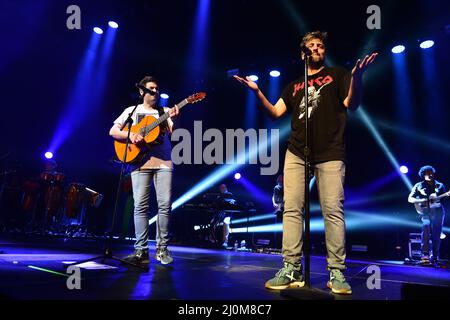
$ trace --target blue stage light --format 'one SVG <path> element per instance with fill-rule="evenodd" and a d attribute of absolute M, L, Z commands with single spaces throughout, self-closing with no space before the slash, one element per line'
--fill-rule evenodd
<path fill-rule="evenodd" d="M 97 27 L 96 27 L 92 30 L 96 33 L 99 34 L 103 34 L 103 30 L 101 28 Z"/>
<path fill-rule="evenodd" d="M 163 99 L 169 99 L 169 95 L 165 93 L 163 93 L 159 96 Z"/>
<path fill-rule="evenodd" d="M 259 77 L 258 79 L 258 76 L 254 75 L 251 75 L 249 76 L 250 80 L 251 80 L 255 82 L 258 81 Z"/>
<path fill-rule="evenodd" d="M 241 178 L 241 174 L 240 173 L 236 173 L 234 176 L 235 179 L 238 180 Z"/>
<path fill-rule="evenodd" d="M 54 155 L 53 154 L 53 153 L 48 151 L 48 153 L 47 151 L 44 155 L 46 159 L 52 159 Z"/>
<path fill-rule="evenodd" d="M 282 74 L 277 70 L 273 70 L 271 71 L 270 72 L 270 76 L 275 78 L 280 76 Z"/>
<path fill-rule="evenodd" d="M 115 29 L 118 28 L 118 23 L 117 23 L 113 21 L 109 21 L 108 24 L 110 27 Z"/>
<path fill-rule="evenodd" d="M 401 45 L 396 45 L 398 46 L 393 47 L 391 51 L 396 54 L 401 53 L 405 50 L 405 46 Z"/>
<path fill-rule="evenodd" d="M 434 41 L 430 40 L 426 40 L 420 43 L 420 47 L 423 49 L 427 49 L 432 47 L 434 45 Z"/>

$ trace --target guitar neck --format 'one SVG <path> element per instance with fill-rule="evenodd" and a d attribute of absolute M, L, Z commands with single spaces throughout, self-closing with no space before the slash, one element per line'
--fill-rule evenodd
<path fill-rule="evenodd" d="M 169 118 L 169 112 L 165 112 L 162 116 L 157 119 L 158 120 L 149 125 L 143 128 L 144 130 L 145 128 L 145 132 L 149 132 L 158 126 Z M 180 110 L 185 106 L 189 103 L 188 102 L 186 98 L 179 103 L 175 106 L 178 106 L 179 111 Z"/>
<path fill-rule="evenodd" d="M 437 197 L 436 199 L 442 199 L 442 198 L 450 196 L 450 192 L 447 192 Z"/>

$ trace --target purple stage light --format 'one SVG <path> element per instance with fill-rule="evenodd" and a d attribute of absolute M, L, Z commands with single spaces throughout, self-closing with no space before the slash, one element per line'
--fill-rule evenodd
<path fill-rule="evenodd" d="M 53 153 L 48 151 L 48 153 L 47 151 L 44 155 L 46 159 L 52 159 L 53 157 Z"/>
<path fill-rule="evenodd" d="M 240 173 L 236 173 L 234 176 L 235 179 L 238 180 L 241 178 L 241 174 Z"/>
<path fill-rule="evenodd" d="M 169 99 L 169 95 L 165 93 L 163 93 L 159 96 L 163 99 Z"/>
<path fill-rule="evenodd" d="M 259 77 L 258 79 L 258 76 L 254 75 L 251 75 L 249 76 L 250 80 L 251 80 L 255 82 L 258 81 Z"/>

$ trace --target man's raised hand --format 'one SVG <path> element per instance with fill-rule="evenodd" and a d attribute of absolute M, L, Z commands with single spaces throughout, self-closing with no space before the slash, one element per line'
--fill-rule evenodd
<path fill-rule="evenodd" d="M 242 84 L 246 86 L 248 88 L 254 91 L 258 91 L 258 85 L 248 77 L 243 78 L 236 75 L 233 76 L 233 77 Z"/>
<path fill-rule="evenodd" d="M 367 68 L 375 59 L 378 54 L 379 53 L 373 53 L 369 56 L 370 55 L 366 55 L 362 62 L 360 61 L 362 60 L 358 59 L 353 69 L 352 70 L 352 74 L 353 76 L 362 77 L 363 74 Z"/>

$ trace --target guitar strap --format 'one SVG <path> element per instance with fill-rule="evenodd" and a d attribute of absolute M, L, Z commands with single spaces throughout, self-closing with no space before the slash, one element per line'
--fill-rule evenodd
<path fill-rule="evenodd" d="M 165 134 L 168 128 L 168 126 L 167 121 L 165 121 L 160 125 L 162 132 L 160 133 Z M 160 106 L 157 108 L 159 115 L 159 117 L 163 116 L 165 113 L 164 108 Z"/>
<path fill-rule="evenodd" d="M 156 140 L 151 143 L 150 145 L 158 145 L 163 143 L 163 140 L 166 133 L 167 133 L 168 127 L 167 121 L 164 121 L 164 122 L 160 124 L 160 133 Z M 158 105 L 157 109 L 159 116 L 159 117 L 163 116 L 165 112 L 163 107 L 159 106 Z"/>

